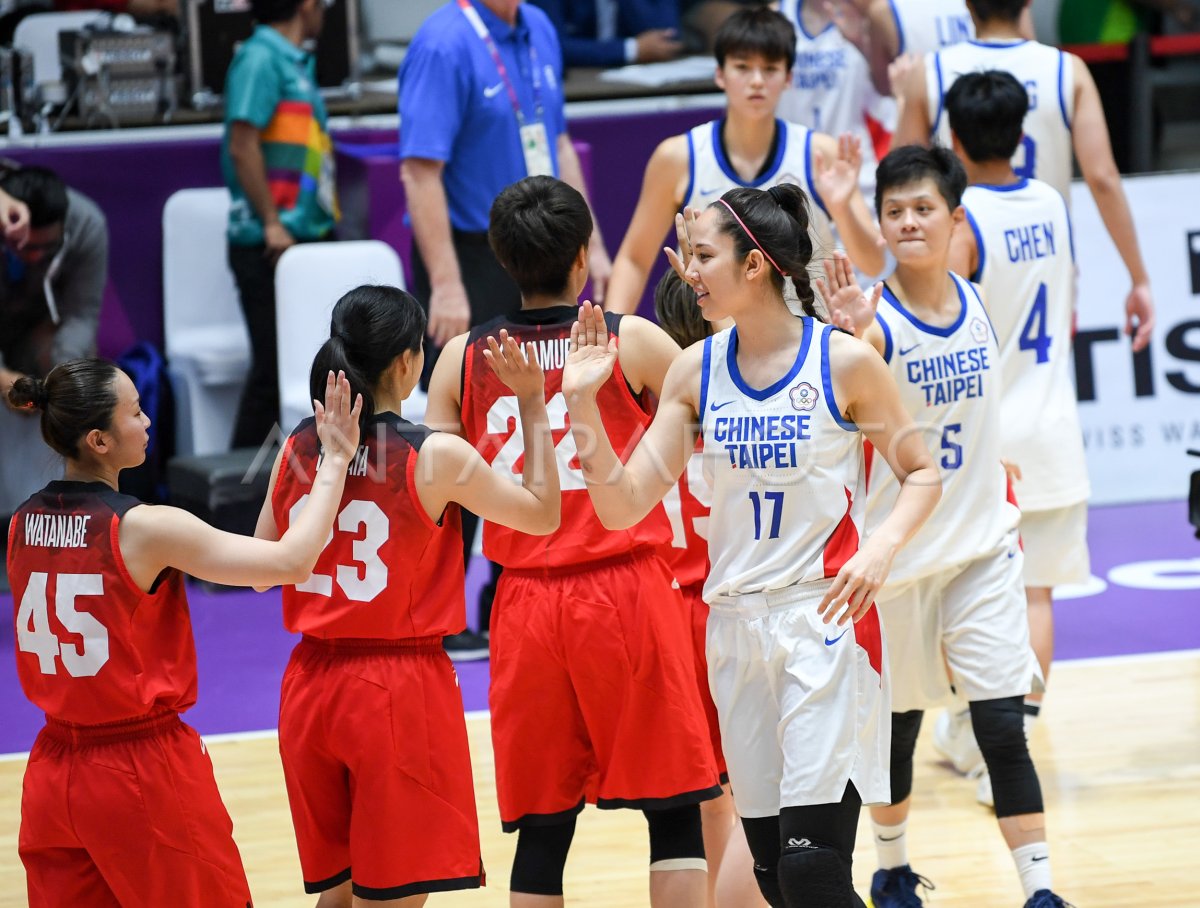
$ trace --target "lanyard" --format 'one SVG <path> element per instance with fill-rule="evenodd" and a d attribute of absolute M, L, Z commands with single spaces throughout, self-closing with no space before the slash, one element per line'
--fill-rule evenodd
<path fill-rule="evenodd" d="M 478 12 L 468 0 L 457 0 L 458 6 L 488 51 L 506 90 L 519 125 L 524 128 L 525 120 L 516 91 L 508 74 L 495 42 Z M 536 122 L 544 120 L 541 93 L 541 83 L 536 49 L 531 38 L 529 52 L 534 98 Z"/>

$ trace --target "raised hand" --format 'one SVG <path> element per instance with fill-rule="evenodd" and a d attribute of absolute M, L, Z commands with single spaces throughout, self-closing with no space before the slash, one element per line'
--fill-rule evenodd
<path fill-rule="evenodd" d="M 571 349 L 564 366 L 562 381 L 563 392 L 569 401 L 573 398 L 586 395 L 593 397 L 606 380 L 610 377 L 617 358 L 617 339 L 609 336 L 602 308 L 586 303 L 580 306 L 578 318 L 571 328 Z"/>
<path fill-rule="evenodd" d="M 859 185 L 859 177 L 863 160 L 861 139 L 846 132 L 838 138 L 838 157 L 830 162 L 818 157 L 815 179 L 816 189 L 830 210 L 848 208 L 851 200 Z"/>
<path fill-rule="evenodd" d="M 836 251 L 831 259 L 826 259 L 823 263 L 826 278 L 816 278 L 817 288 L 825 302 L 833 325 L 857 337 L 861 338 L 874 319 L 883 290 L 883 283 L 876 283 L 869 298 L 859 287 L 854 277 L 853 269 L 847 256 L 842 252 Z"/>
<path fill-rule="evenodd" d="M 692 206 L 687 206 L 682 213 L 677 213 L 675 217 L 676 234 L 679 251 L 668 247 L 663 248 L 672 267 L 683 281 L 691 286 L 696 282 L 688 276 L 693 253 L 690 233 L 691 227 L 696 223 L 697 215 Z"/>
<path fill-rule="evenodd" d="M 359 419 L 362 408 L 362 395 L 352 395 L 350 384 L 344 373 L 339 371 L 336 376 L 330 371 L 327 377 L 324 405 L 321 401 L 313 400 L 317 432 L 326 456 L 339 456 L 349 460 L 354 456 L 358 449 L 360 430 Z M 351 407 L 351 397 L 355 400 Z"/>
<path fill-rule="evenodd" d="M 500 379 L 518 398 L 533 397 L 544 398 L 544 373 L 534 354 L 534 345 L 530 343 L 523 346 L 508 334 L 507 329 L 501 329 L 499 343 L 492 335 L 487 338 L 488 347 L 483 354 L 490 367 Z"/>

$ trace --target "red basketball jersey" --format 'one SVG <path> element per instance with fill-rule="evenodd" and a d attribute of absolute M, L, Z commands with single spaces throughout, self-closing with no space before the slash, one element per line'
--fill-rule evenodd
<path fill-rule="evenodd" d="M 166 710 L 184 711 L 195 703 L 197 690 L 196 656 L 182 574 L 170 568 L 159 577 L 152 592 L 143 592 L 128 573 L 118 545 L 121 516 L 141 502 L 104 484 L 55 480 L 22 504 L 11 520 L 8 553 L 8 571 L 14 597 L 18 675 L 27 697 L 50 716 L 70 723 L 93 725 L 133 719 Z"/>
<path fill-rule="evenodd" d="M 661 546 L 670 542 L 670 530 L 663 508 L 657 505 L 643 521 L 625 530 L 609 531 L 599 522 L 586 489 L 561 387 L 563 367 L 569 350 L 571 325 L 577 318 L 577 308 L 566 306 L 536 310 L 523 310 L 510 317 L 500 317 L 471 331 L 464 355 L 462 398 L 463 424 L 467 438 L 487 460 L 517 483 L 521 482 L 524 454 L 516 397 L 496 376 L 483 357 L 489 335 L 496 336 L 503 327 L 520 343 L 532 342 L 545 375 L 545 392 L 563 496 L 560 529 L 546 536 L 531 536 L 491 522 L 484 523 L 484 554 L 505 567 L 526 569 L 569 566 L 620 556 L 648 546 Z M 626 460 L 651 420 L 627 384 L 618 361 L 610 378 L 601 388 L 596 401 L 608 436 L 621 459 Z M 609 331 L 618 336 L 620 316 L 606 314 Z"/>
<path fill-rule="evenodd" d="M 711 501 L 711 489 L 703 472 L 703 464 L 699 445 L 678 483 L 664 498 L 663 505 L 670 522 L 672 537 L 669 545 L 662 549 L 661 554 L 681 587 L 703 583 L 709 573 L 707 530 Z"/>
<path fill-rule="evenodd" d="M 303 583 L 283 587 L 284 622 L 287 630 L 321 638 L 363 638 L 396 639 L 457 633 L 465 628 L 465 612 L 460 511 L 456 505 L 448 506 L 439 523 L 432 522 L 420 503 L 414 481 L 419 449 L 432 430 L 383 412 L 368 421 L 366 434 L 351 464 L 331 537 L 311 574 Z M 281 535 L 310 492 L 322 451 L 313 418 L 303 421 L 288 439 L 270 504 Z"/>

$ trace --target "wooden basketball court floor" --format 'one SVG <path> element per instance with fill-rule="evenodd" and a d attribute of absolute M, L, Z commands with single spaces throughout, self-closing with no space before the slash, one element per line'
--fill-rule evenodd
<path fill-rule="evenodd" d="M 1046 799 L 1056 890 L 1080 908 L 1138 908 L 1196 905 L 1200 859 L 1200 651 L 1064 662 L 1055 666 L 1048 707 L 1031 740 Z M 909 829 L 912 866 L 939 887 L 925 901 L 935 908 L 1021 906 L 1022 898 L 1013 865 L 989 812 L 974 803 L 974 787 L 937 760 L 926 725 L 918 748 L 914 796 L 918 801 Z M 275 737 L 268 734 L 210 740 L 210 750 L 259 908 L 303 908 L 316 900 L 303 895 Z M 566 876 L 567 905 L 625 908 L 648 905 L 645 826 L 640 813 L 587 809 L 580 820 Z M 486 716 L 469 720 L 488 886 L 484 890 L 434 895 L 428 904 L 457 908 L 496 908 L 507 905 L 507 879 L 516 837 L 501 834 L 493 786 L 492 756 Z M 0 908 L 26 905 L 24 878 L 16 850 L 23 757 L 0 760 Z M 864 897 L 875 860 L 865 817 L 856 854 L 856 883 Z M 420 817 L 406 817 L 397 821 L 420 824 Z"/>

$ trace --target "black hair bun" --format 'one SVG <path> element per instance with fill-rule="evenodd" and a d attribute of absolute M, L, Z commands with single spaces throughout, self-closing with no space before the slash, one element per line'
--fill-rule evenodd
<path fill-rule="evenodd" d="M 23 376 L 15 382 L 9 392 L 9 402 L 18 409 L 28 409 L 45 410 L 49 400 L 46 384 L 43 380 L 27 376 Z"/>

